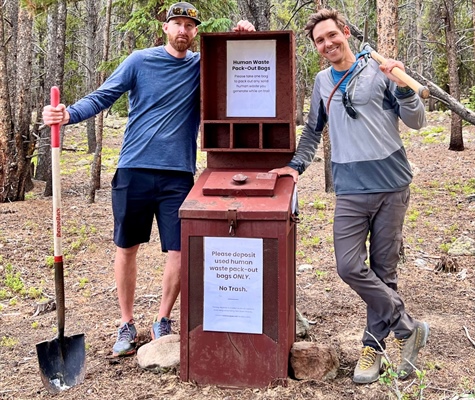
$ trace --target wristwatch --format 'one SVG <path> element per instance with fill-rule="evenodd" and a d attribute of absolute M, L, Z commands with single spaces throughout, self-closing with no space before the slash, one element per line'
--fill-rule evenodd
<path fill-rule="evenodd" d="M 412 91 L 413 91 L 409 86 L 403 87 L 397 86 L 396 89 L 400 94 L 406 94 Z"/>

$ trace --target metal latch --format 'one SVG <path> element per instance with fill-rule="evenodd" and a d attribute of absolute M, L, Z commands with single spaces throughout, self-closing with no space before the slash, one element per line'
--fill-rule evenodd
<path fill-rule="evenodd" d="M 235 236 L 235 232 L 237 228 L 237 209 L 235 208 L 233 209 L 229 209 L 227 212 L 229 228 L 229 235 L 231 236 Z"/>

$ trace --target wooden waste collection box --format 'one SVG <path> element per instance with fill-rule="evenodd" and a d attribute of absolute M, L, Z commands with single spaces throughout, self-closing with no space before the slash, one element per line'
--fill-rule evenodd
<path fill-rule="evenodd" d="M 282 383 L 287 379 L 290 349 L 295 339 L 295 257 L 296 235 L 295 215 L 296 201 L 295 185 L 291 177 L 278 177 L 269 170 L 288 164 L 295 149 L 295 106 L 294 35 L 289 31 L 201 34 L 201 149 L 207 152 L 207 167 L 201 175 L 179 211 L 182 227 L 181 317 L 181 333 L 180 372 L 182 380 L 228 387 L 264 387 L 274 383 Z"/>

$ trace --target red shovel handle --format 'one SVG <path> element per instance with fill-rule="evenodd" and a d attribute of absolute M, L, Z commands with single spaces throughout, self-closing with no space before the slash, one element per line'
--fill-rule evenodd
<path fill-rule="evenodd" d="M 56 125 L 51 125 L 51 146 L 54 148 L 59 148 L 60 136 L 59 132 L 60 128 L 59 124 L 54 124 Z M 50 91 L 50 94 L 51 106 L 55 107 L 58 106 L 59 102 L 60 95 L 59 88 L 55 86 L 53 86 Z"/>

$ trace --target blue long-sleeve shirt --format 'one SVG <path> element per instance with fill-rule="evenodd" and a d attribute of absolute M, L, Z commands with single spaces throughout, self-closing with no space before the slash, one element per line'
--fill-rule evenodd
<path fill-rule="evenodd" d="M 125 92 L 129 91 L 129 113 L 118 163 L 118 168 L 141 168 L 182 171 L 196 173 L 196 163 L 197 139 L 200 120 L 199 86 L 200 80 L 200 54 L 189 51 L 184 59 L 174 58 L 162 46 L 136 51 L 126 58 L 105 82 L 98 89 L 67 108 L 70 114 L 69 124 L 77 123 L 91 117 L 108 108 Z"/>

